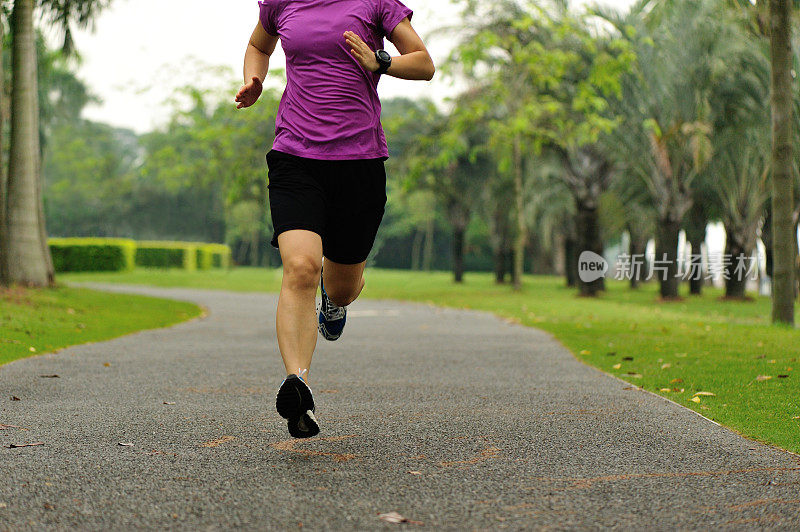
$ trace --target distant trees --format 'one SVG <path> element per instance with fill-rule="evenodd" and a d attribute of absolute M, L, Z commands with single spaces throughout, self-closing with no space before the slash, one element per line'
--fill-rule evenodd
<path fill-rule="evenodd" d="M 679 299 L 681 282 L 690 276 L 690 293 L 700 294 L 708 267 L 702 256 L 707 224 L 721 221 L 727 233 L 726 250 L 733 259 L 755 255 L 759 237 L 764 242 L 775 292 L 775 321 L 789 321 L 796 289 L 798 171 L 791 152 L 800 148 L 800 96 L 790 69 L 800 58 L 790 46 L 787 3 L 743 0 L 706 0 L 638 1 L 624 15 L 602 7 L 578 13 L 566 1 L 460 0 L 463 17 L 455 36 L 458 42 L 444 69 L 465 88 L 443 106 L 402 98 L 384 101 L 383 119 L 392 156 L 388 163 L 390 198 L 376 250 L 379 261 L 422 269 L 443 266 L 446 246 L 455 282 L 464 282 L 466 270 L 476 265 L 494 270 L 497 283 L 504 283 L 510 272 L 514 288 L 521 289 L 524 270 L 560 274 L 584 296 L 598 296 L 604 289 L 603 279 L 585 283 L 578 274 L 578 255 L 587 249 L 602 256 L 607 248 L 627 242 L 627 254 L 643 258 L 649 242 L 655 240 L 655 262 L 628 272 L 633 289 L 651 272 L 657 277 L 662 300 Z M 214 94 L 188 90 L 188 107 L 175 110 L 168 124 L 142 137 L 92 124 L 63 122 L 51 131 L 64 150 L 46 161 L 54 220 L 69 211 L 69 201 L 93 205 L 86 191 L 93 188 L 107 195 L 105 220 L 117 217 L 156 235 L 188 234 L 193 227 L 234 244 L 237 263 L 267 265 L 273 256 L 267 248 L 270 231 L 264 156 L 272 139 L 278 92 L 269 92 L 261 102 L 263 113 L 237 114 Z M 726 293 L 730 299 L 743 299 L 745 288 L 739 265 L 728 265 Z M 682 230 L 692 251 L 682 271 L 678 247 Z M 113 174 L 113 185 L 86 177 L 86 169 Z M 89 97 L 77 87 L 71 92 L 77 103 Z M 767 111 L 772 112 L 774 131 L 770 133 Z"/>

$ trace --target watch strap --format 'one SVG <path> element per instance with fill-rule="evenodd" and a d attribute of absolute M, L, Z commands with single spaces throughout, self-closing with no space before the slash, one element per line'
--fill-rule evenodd
<path fill-rule="evenodd" d="M 392 63 L 390 55 L 388 61 L 383 61 L 380 57 L 380 52 L 383 50 L 379 50 L 375 52 L 376 61 L 378 61 L 379 67 L 376 73 L 382 75 L 386 73 L 390 67 Z"/>

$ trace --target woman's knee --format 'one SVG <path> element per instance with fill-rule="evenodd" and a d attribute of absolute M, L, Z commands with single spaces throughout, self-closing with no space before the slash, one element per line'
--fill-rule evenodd
<path fill-rule="evenodd" d="M 338 285 L 334 286 L 329 290 L 326 284 L 326 292 L 331 300 L 338 306 L 347 306 L 356 300 L 360 294 L 365 283 L 363 278 L 355 285 Z"/>
<path fill-rule="evenodd" d="M 287 258 L 283 264 L 283 273 L 285 282 L 291 289 L 302 290 L 316 290 L 319 283 L 320 275 L 322 266 L 321 261 L 310 256 L 301 254 Z"/>

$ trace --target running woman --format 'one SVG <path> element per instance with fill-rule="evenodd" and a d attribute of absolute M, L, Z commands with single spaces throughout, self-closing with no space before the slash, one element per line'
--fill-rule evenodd
<path fill-rule="evenodd" d="M 260 97 L 269 66 L 269 60 L 279 39 L 286 57 L 287 84 L 277 112 L 274 144 L 266 156 L 269 172 L 269 198 L 274 234 L 271 244 L 279 249 L 284 269 L 276 321 L 278 344 L 287 373 L 276 396 L 277 413 L 288 420 L 289 433 L 296 438 L 309 438 L 319 433 L 313 397 L 307 381 L 318 332 L 329 341 L 339 339 L 346 322 L 346 307 L 358 297 L 364 286 L 364 268 L 384 213 L 386 198 L 386 179 L 384 163 L 389 154 L 380 120 L 381 106 L 376 88 L 382 74 L 409 80 L 431 80 L 436 69 L 425 45 L 411 25 L 412 11 L 398 0 L 261 0 L 259 21 L 249 41 L 244 60 L 244 84 L 235 97 L 239 109 L 252 106 Z M 402 55 L 394 58 L 382 48 L 386 36 Z M 317 285 L 321 292 L 321 306 L 315 307 Z"/>

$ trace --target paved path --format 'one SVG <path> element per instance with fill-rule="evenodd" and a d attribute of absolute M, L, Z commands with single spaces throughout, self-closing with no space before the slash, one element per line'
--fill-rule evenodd
<path fill-rule="evenodd" d="M 382 523 L 377 514 L 395 511 L 430 528 L 471 529 L 724 528 L 800 528 L 800 458 L 749 441 L 665 400 L 635 389 L 580 363 L 544 332 L 508 324 L 489 315 L 392 302 L 361 301 L 353 305 L 345 336 L 337 343 L 320 342 L 311 377 L 323 433 L 316 440 L 290 441 L 283 422 L 274 411 L 274 392 L 282 374 L 273 329 L 276 296 L 192 290 L 107 286 L 111 289 L 196 301 L 210 309 L 207 317 L 166 329 L 150 331 L 17 362 L 0 368 L 0 422 L 25 428 L 0 430 L 0 530 L 169 528 L 174 529 L 369 529 L 419 526 Z M 8 444 L 41 441 L 44 446 L 10 449 Z"/>

